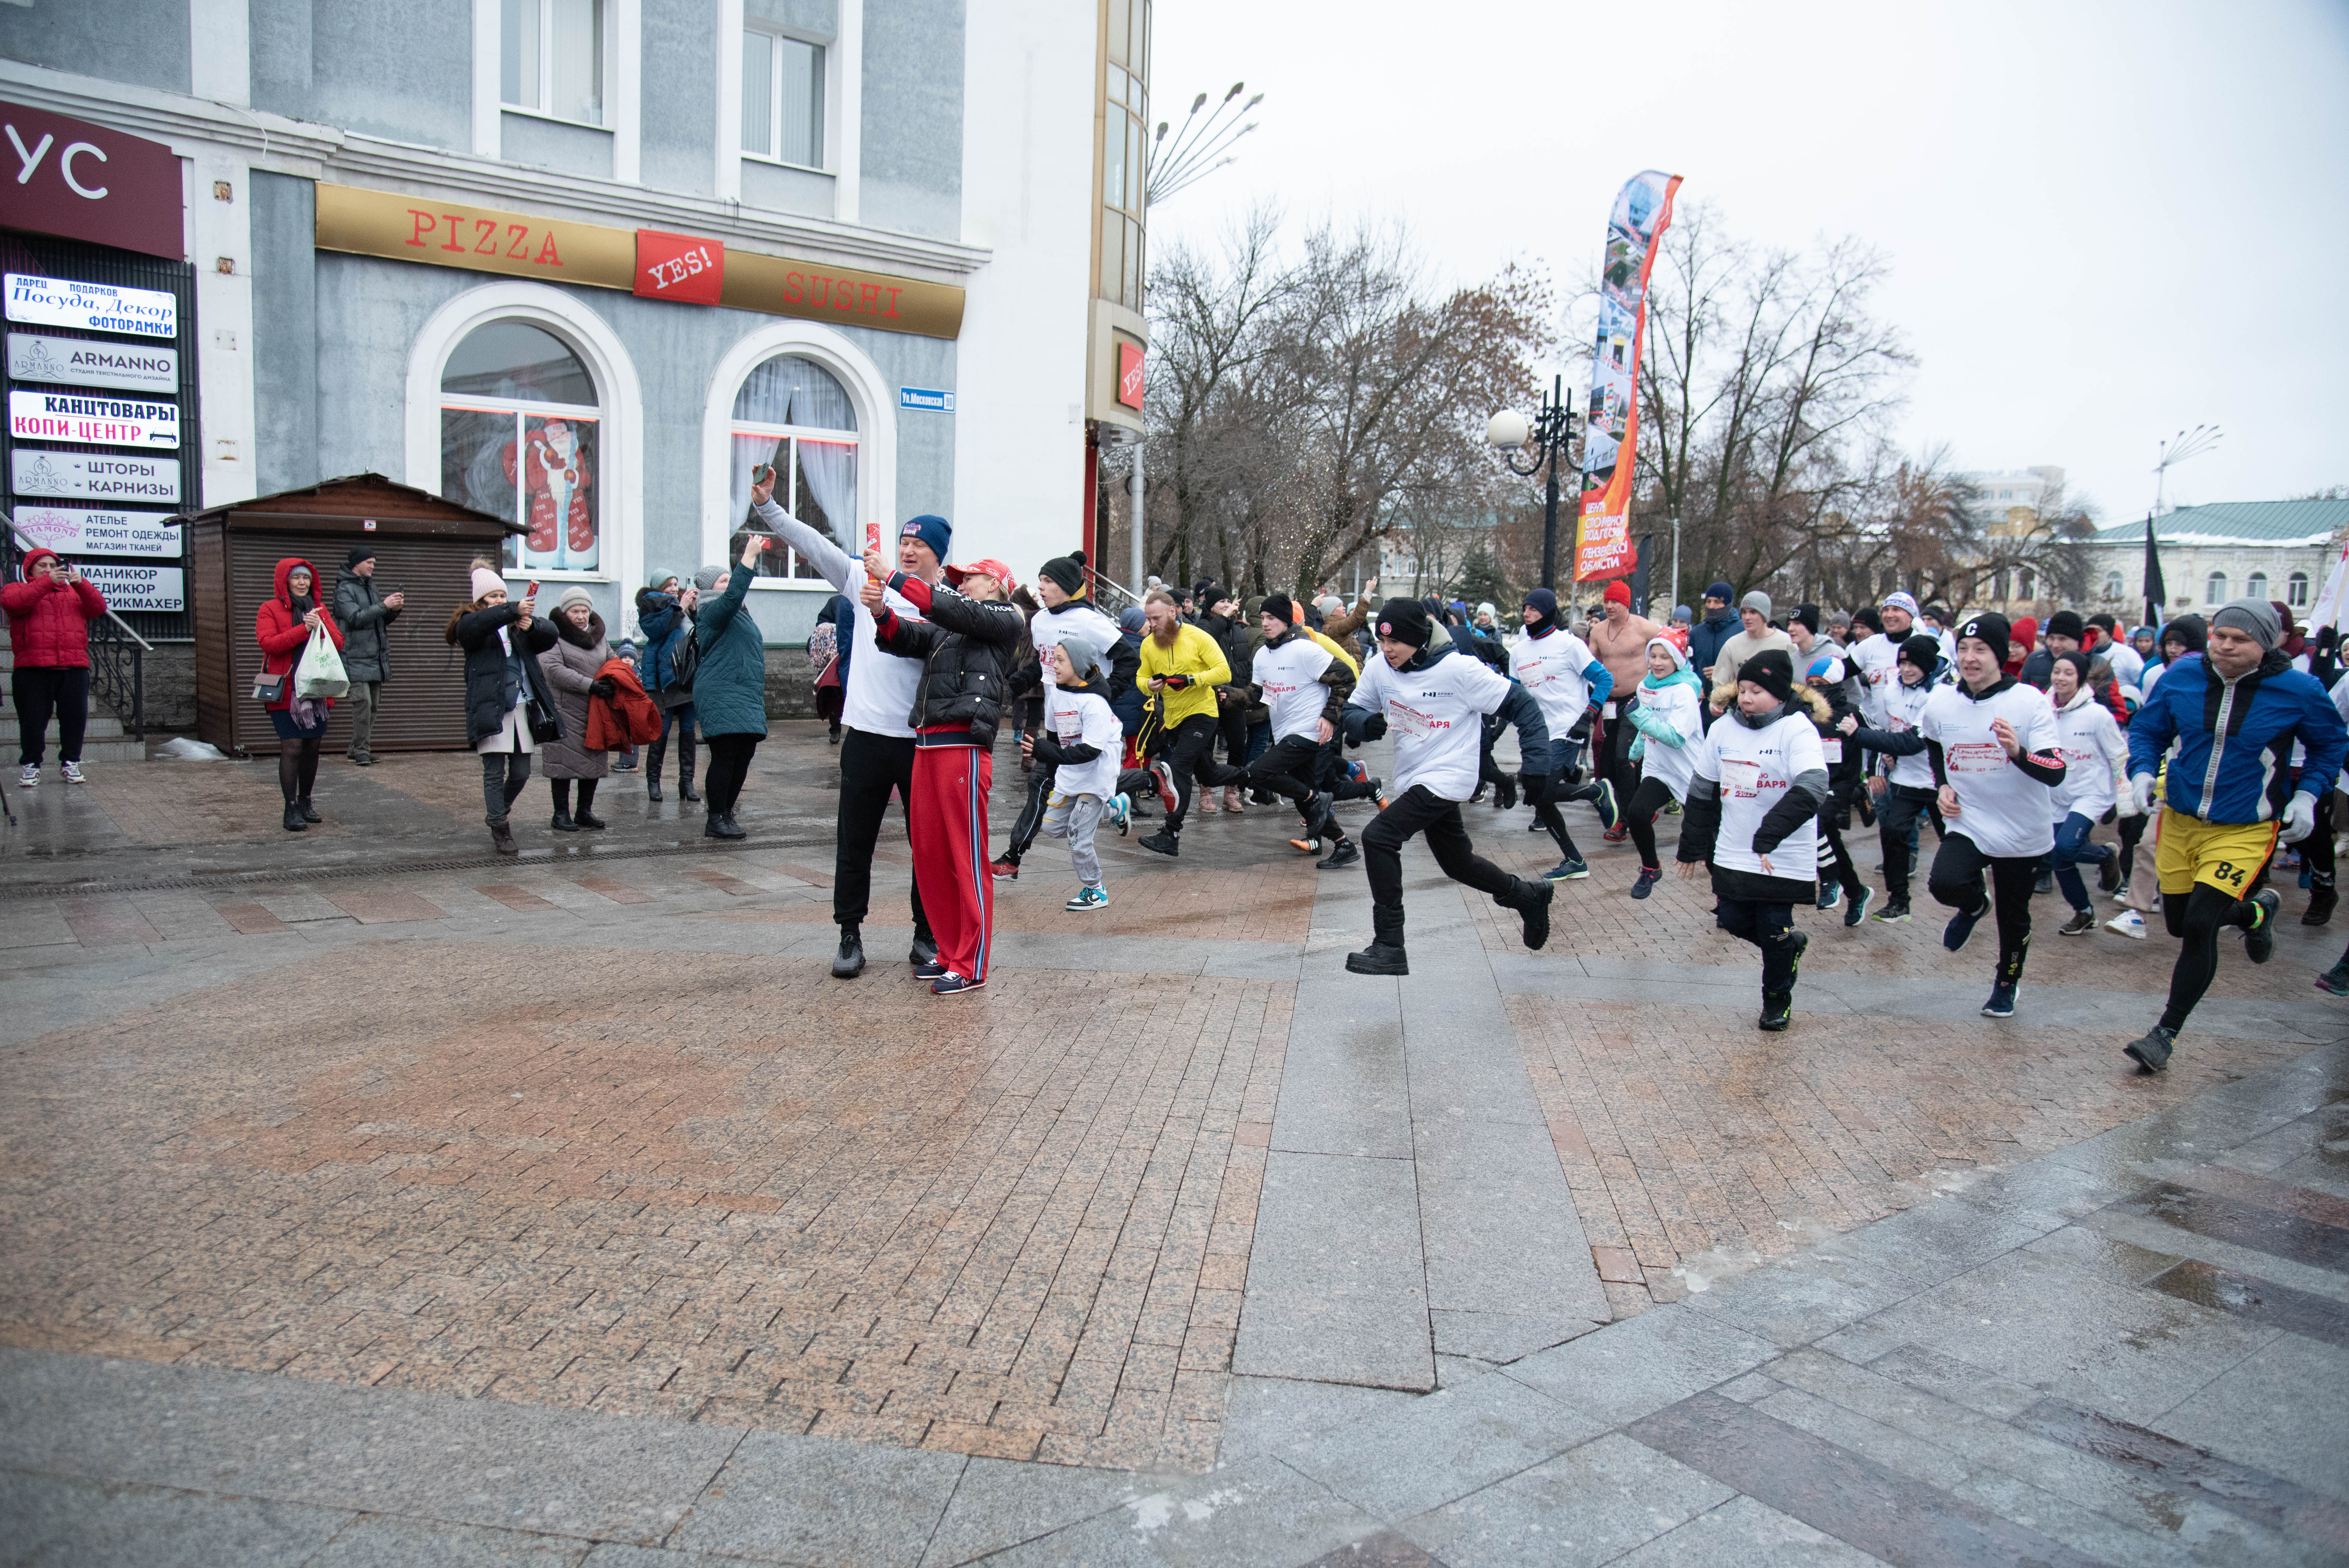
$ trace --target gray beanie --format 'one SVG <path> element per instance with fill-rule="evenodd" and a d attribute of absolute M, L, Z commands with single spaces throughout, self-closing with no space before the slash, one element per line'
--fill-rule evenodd
<path fill-rule="evenodd" d="M 729 568 L 723 565 L 703 566 L 695 572 L 693 580 L 696 587 L 705 593 L 713 589 L 719 577 L 727 574 Z"/>
<path fill-rule="evenodd" d="M 2247 634 L 2260 644 L 2263 651 L 2272 651 L 2282 638 L 2282 622 L 2276 611 L 2269 602 L 2247 597 L 2230 602 L 2212 615 L 2209 624 L 2210 629 L 2226 628 Z"/>
<path fill-rule="evenodd" d="M 574 603 L 584 604 L 593 608 L 593 598 L 585 588 L 574 584 L 564 590 L 557 600 L 555 607 L 559 612 Z"/>
<path fill-rule="evenodd" d="M 1071 633 L 1061 637 L 1060 645 L 1070 660 L 1072 667 L 1081 680 L 1088 681 L 1103 671 L 1102 650 L 1087 638 Z"/>
<path fill-rule="evenodd" d="M 1773 612 L 1773 601 L 1767 593 L 1758 589 L 1746 593 L 1741 602 L 1741 610 L 1750 609 L 1758 612 L 1766 621 L 1771 618 Z"/>

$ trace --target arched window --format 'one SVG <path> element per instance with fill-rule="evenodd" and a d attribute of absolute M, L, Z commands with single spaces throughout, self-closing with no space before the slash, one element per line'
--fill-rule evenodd
<path fill-rule="evenodd" d="M 2264 573 L 2254 572 L 2246 581 L 2245 596 L 2264 602 L 2269 596 L 2269 579 Z"/>
<path fill-rule="evenodd" d="M 440 388 L 442 496 L 517 521 L 529 531 L 507 540 L 504 564 L 510 571 L 598 573 L 604 547 L 599 474 L 600 398 L 592 377 L 577 355 L 553 333 L 528 322 L 503 319 L 479 326 L 460 342 L 443 367 Z"/>
<path fill-rule="evenodd" d="M 2025 601 L 2034 600 L 2038 597 L 2035 570 L 2027 567 L 2017 570 L 2017 598 Z"/>
<path fill-rule="evenodd" d="M 2116 601 L 2121 598 L 2123 592 L 2123 574 L 2116 570 L 2106 573 L 2104 577 L 2102 597 L 2107 601 Z"/>
<path fill-rule="evenodd" d="M 864 542 L 857 526 L 858 435 L 854 408 L 845 387 L 812 358 L 784 353 L 767 359 L 750 372 L 735 397 L 730 426 L 730 480 L 736 528 L 729 544 L 729 560 L 737 560 L 755 520 L 749 501 L 755 467 L 771 464 L 778 477 L 774 499 L 798 520 L 829 532 L 849 554 L 862 556 Z M 817 578 L 820 573 L 789 551 L 771 551 L 760 560 L 759 575 Z"/>
<path fill-rule="evenodd" d="M 2228 599 L 2228 579 L 2224 572 L 2214 572 L 2209 574 L 2206 582 L 2205 603 L 2210 605 L 2222 605 Z"/>
<path fill-rule="evenodd" d="M 2294 572 L 2288 576 L 2286 586 L 2286 603 L 2291 608 L 2306 608 L 2308 602 L 2309 578 L 2305 573 Z"/>

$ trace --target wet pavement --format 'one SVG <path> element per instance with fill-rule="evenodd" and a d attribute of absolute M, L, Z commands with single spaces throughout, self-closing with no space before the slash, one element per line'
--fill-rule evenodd
<path fill-rule="evenodd" d="M 2263 970 L 2230 952 L 2170 1074 L 2137 1079 L 2117 1057 L 2167 984 L 2168 943 L 2056 938 L 2050 900 L 2015 1019 L 1980 1018 L 1991 954 L 1942 953 L 1937 920 L 1889 927 L 1814 912 L 1794 1030 L 1759 1035 L 1751 952 L 1712 931 L 1694 885 L 1628 899 L 1633 857 L 1575 818 L 1594 876 L 1560 886 L 1550 946 L 1529 955 L 1500 913 L 1407 857 L 1413 975 L 1398 983 L 1341 972 L 1369 926 L 1360 871 L 1317 874 L 1276 809 L 1195 820 L 1174 862 L 1108 841 L 1108 911 L 1070 915 L 1066 851 L 1047 841 L 999 892 L 999 965 L 984 992 L 940 1003 L 906 978 L 904 846 L 884 846 L 864 979 L 830 980 L 833 758 L 817 726 L 781 725 L 756 763 L 732 847 L 624 774 L 604 786 L 604 835 L 553 835 L 534 781 L 516 861 L 490 856 L 470 757 L 323 764 L 317 830 L 284 834 L 269 762 L 93 766 L 91 785 L 9 793 L 23 822 L 0 847 L 0 1506 L 16 1561 L 1042 1563 L 2320 1563 L 2349 1560 L 2349 1047 L 2340 1003 L 2308 988 L 2338 945 L 2289 922 Z M 1467 812 L 1482 851 L 1525 874 L 1554 859 L 1517 810 Z M 1016 764 L 998 775 L 997 839 L 1018 805 Z"/>

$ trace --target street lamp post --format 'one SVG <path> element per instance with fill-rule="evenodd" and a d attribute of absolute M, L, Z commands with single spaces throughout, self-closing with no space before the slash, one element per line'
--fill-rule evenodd
<path fill-rule="evenodd" d="M 1545 526 L 1541 584 L 1555 591 L 1559 494 L 1558 462 L 1570 459 L 1569 448 L 1577 423 L 1568 401 L 1562 397 L 1562 375 L 1555 378 L 1553 389 L 1532 421 L 1516 410 L 1506 409 L 1495 414 L 1487 425 L 1486 438 L 1511 471 L 1528 478 L 1547 469 Z M 1533 461 L 1521 467 L 1516 452 L 1533 443 Z"/>

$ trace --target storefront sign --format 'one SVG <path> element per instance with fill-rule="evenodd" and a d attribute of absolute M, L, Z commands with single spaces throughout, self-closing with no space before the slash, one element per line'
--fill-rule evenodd
<path fill-rule="evenodd" d="M 19 448 L 11 452 L 11 489 L 15 494 L 85 498 L 112 501 L 131 500 L 177 502 L 180 498 L 180 465 L 177 459 L 130 455 L 67 452 Z"/>
<path fill-rule="evenodd" d="M 1144 349 L 1134 345 L 1122 342 L 1118 344 L 1119 373 L 1117 400 L 1123 406 L 1138 410 L 1143 407 L 1144 388 Z"/>
<path fill-rule="evenodd" d="M 926 389 L 913 387 L 901 387 L 901 409 L 954 413 L 956 408 L 956 397 L 952 391 Z"/>
<path fill-rule="evenodd" d="M 167 339 L 177 336 L 176 299 L 172 294 L 28 274 L 8 273 L 5 275 L 6 319 L 27 324 L 127 334 Z"/>
<path fill-rule="evenodd" d="M 10 434 L 14 439 L 53 440 L 155 449 L 176 449 L 180 445 L 179 408 L 174 404 L 72 393 L 12 390 L 8 397 Z"/>
<path fill-rule="evenodd" d="M 83 564 L 80 573 L 102 593 L 109 608 L 119 612 L 140 611 L 179 611 L 185 608 L 182 568 L 119 564 Z"/>
<path fill-rule="evenodd" d="M 181 160 L 167 146 L 74 119 L 10 104 L 0 104 L 8 147 L 0 152 L 1 187 L 8 190 L 7 222 L 10 227 L 78 239 L 177 260 L 183 259 L 183 211 Z"/>
<path fill-rule="evenodd" d="M 636 264 L 633 292 L 640 296 L 705 304 L 718 304 L 721 299 L 725 250 L 720 242 L 649 230 L 636 230 Z"/>
<path fill-rule="evenodd" d="M 316 245 L 321 249 L 533 278 L 549 283 L 603 287 L 781 315 L 950 339 L 957 336 L 966 296 L 962 288 L 723 248 L 716 242 L 579 223 L 321 182 L 316 187 Z M 677 288 L 641 287 L 637 257 L 647 255 L 646 267 L 677 260 L 677 254 L 644 248 L 648 237 L 659 242 L 707 247 L 719 279 L 715 300 L 699 300 L 696 292 L 709 273 L 685 271 Z"/>
<path fill-rule="evenodd" d="M 19 506 L 13 515 L 18 533 L 27 542 L 68 555 L 92 554 L 180 557 L 184 541 L 180 529 L 166 524 L 172 514 L 26 504 Z"/>
<path fill-rule="evenodd" d="M 14 380 L 98 387 L 173 395 L 179 390 L 179 366 L 176 348 L 53 337 L 26 332 L 7 335 L 7 376 Z"/>

